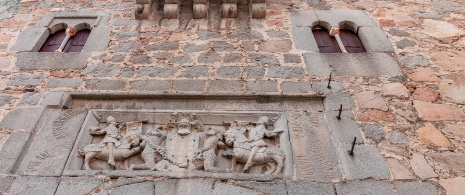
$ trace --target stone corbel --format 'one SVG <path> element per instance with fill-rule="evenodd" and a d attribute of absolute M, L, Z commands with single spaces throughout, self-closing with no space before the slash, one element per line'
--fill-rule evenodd
<path fill-rule="evenodd" d="M 150 15 L 153 2 L 153 0 L 136 0 L 135 12 L 134 12 L 136 20 L 137 19 L 148 19 L 149 15 Z"/>
<path fill-rule="evenodd" d="M 164 8 L 163 13 L 163 14 L 164 19 L 178 19 L 179 17 L 179 10 L 180 4 L 179 0 L 165 0 Z"/>
<path fill-rule="evenodd" d="M 208 0 L 194 0 L 193 11 L 193 18 L 196 19 L 206 19 L 208 18 L 209 2 Z"/>
<path fill-rule="evenodd" d="M 237 16 L 238 11 L 237 4 L 237 0 L 223 0 L 222 3 L 222 12 L 223 18 L 236 18 Z"/>
<path fill-rule="evenodd" d="M 266 0 L 250 0 L 249 7 L 250 5 L 250 13 L 252 18 L 255 19 L 262 19 L 266 17 Z"/>

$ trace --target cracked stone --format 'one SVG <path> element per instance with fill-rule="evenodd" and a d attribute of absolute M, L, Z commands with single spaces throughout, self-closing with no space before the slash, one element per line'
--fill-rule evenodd
<path fill-rule="evenodd" d="M 434 171 L 432 167 L 427 162 L 422 154 L 414 153 L 410 161 L 410 164 L 415 174 L 422 179 L 427 179 L 431 178 L 438 177 L 438 176 Z"/>

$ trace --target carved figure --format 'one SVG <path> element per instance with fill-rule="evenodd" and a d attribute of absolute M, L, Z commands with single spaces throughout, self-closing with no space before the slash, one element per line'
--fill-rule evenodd
<path fill-rule="evenodd" d="M 140 144 L 140 135 L 136 134 L 131 134 L 122 138 L 120 144 L 115 148 L 111 150 L 107 147 L 102 147 L 100 143 L 94 144 L 90 144 L 77 151 L 79 155 L 85 157 L 84 162 L 84 166 L 86 170 L 91 170 L 89 164 L 92 159 L 107 160 L 109 161 L 111 155 L 113 160 L 124 161 L 125 169 L 129 168 L 128 167 L 128 163 L 126 159 L 135 154 L 140 153 L 141 150 L 139 146 Z M 115 165 L 109 165 L 115 169 Z"/>
<path fill-rule="evenodd" d="M 234 171 L 236 168 L 236 162 L 245 163 L 249 163 L 248 168 L 249 168 L 255 164 L 264 164 L 270 168 L 264 174 L 278 174 L 282 171 L 284 164 L 285 156 L 284 151 L 276 147 L 268 146 L 264 145 L 263 137 L 260 139 L 255 139 L 254 141 L 249 141 L 243 134 L 238 131 L 233 129 L 229 129 L 229 130 L 225 132 L 224 136 L 227 146 L 233 147 L 232 160 L 232 170 Z M 265 121 L 264 117 L 257 122 L 257 126 L 255 128 L 255 134 L 261 133 L 265 134 L 266 132 L 260 124 Z M 253 155 L 252 150 L 254 146 L 258 148 Z M 267 147 L 259 147 L 261 146 L 265 146 Z M 261 136 L 257 135 L 258 138 Z"/>
<path fill-rule="evenodd" d="M 269 118 L 265 116 L 261 116 L 263 117 L 260 117 L 255 127 L 249 130 L 249 141 L 252 148 L 248 159 L 245 165 L 243 172 L 246 172 L 252 165 L 252 159 L 254 158 L 255 154 L 259 148 L 267 147 L 268 145 L 263 141 L 264 137 L 272 137 L 276 136 L 277 133 L 267 130 L 265 125 L 269 122 Z"/>
<path fill-rule="evenodd" d="M 204 140 L 204 146 L 198 150 L 193 160 L 194 166 L 195 164 L 195 169 L 199 170 L 203 168 L 205 171 L 210 172 L 228 172 L 228 170 L 223 170 L 214 166 L 215 165 L 216 157 L 216 150 L 219 148 L 224 148 L 224 143 L 220 140 L 223 140 L 223 132 L 217 129 L 213 128 L 212 128 L 205 134 L 209 137 Z"/>
<path fill-rule="evenodd" d="M 107 127 L 103 129 L 98 128 L 90 128 L 90 134 L 93 135 L 101 135 L 105 134 L 105 135 L 104 139 L 100 142 L 102 148 L 104 147 L 108 148 L 109 152 L 108 163 L 112 168 L 115 168 L 115 161 L 113 151 L 114 147 L 118 147 L 121 143 L 120 141 L 121 137 L 120 134 L 120 130 L 117 126 L 116 119 L 111 116 L 110 115 L 107 119 L 108 126 Z"/>

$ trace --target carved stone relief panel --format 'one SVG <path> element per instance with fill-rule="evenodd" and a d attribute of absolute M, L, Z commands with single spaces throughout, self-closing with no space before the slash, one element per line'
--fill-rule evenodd
<path fill-rule="evenodd" d="M 182 175 L 202 176 L 208 173 L 209 177 L 225 177 L 232 174 L 251 175 L 266 175 L 289 176 L 293 173 L 292 168 L 293 160 L 291 151 L 287 115 L 281 112 L 213 111 L 157 111 L 100 110 L 92 109 L 87 114 L 67 163 L 64 173 L 66 175 L 79 175 L 94 174 L 100 172 L 112 175 L 145 175 L 175 177 Z"/>

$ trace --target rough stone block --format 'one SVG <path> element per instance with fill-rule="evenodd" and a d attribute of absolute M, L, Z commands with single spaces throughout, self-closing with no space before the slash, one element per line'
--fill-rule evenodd
<path fill-rule="evenodd" d="M 350 180 L 357 179 L 364 179 L 368 178 L 381 179 L 390 179 L 391 175 L 389 169 L 384 161 L 384 159 L 377 149 L 375 147 L 368 145 L 355 145 L 354 152 L 353 156 L 349 155 L 349 152 L 351 148 L 351 144 L 345 144 L 337 147 L 337 151 L 343 173 L 345 178 Z"/>
<path fill-rule="evenodd" d="M 111 28 L 109 27 L 99 26 L 92 28 L 92 29 L 91 33 L 88 38 L 82 50 L 83 52 L 104 51 L 106 50 L 109 44 L 110 40 L 110 36 Z"/>
<path fill-rule="evenodd" d="M 321 25 L 328 29 L 332 27 L 339 27 L 345 24 L 349 25 L 352 29 L 358 29 L 358 27 L 363 27 L 367 26 L 372 27 L 376 27 L 377 23 L 374 21 L 361 10 L 340 10 L 337 9 L 333 10 L 320 10 L 314 11 Z M 345 23 L 349 21 L 351 23 Z M 356 26 L 351 26 L 354 24 Z"/>
<path fill-rule="evenodd" d="M 270 40 L 262 42 L 258 44 L 258 50 L 261 52 L 275 53 L 278 52 L 288 53 L 292 48 L 292 41 L 288 39 L 283 39 L 279 40 Z"/>
<path fill-rule="evenodd" d="M 399 67 L 396 61 L 389 55 L 385 53 L 353 53 L 349 54 L 335 53 L 328 54 L 316 53 L 304 54 L 304 60 L 307 66 L 307 71 L 310 75 L 325 76 L 329 76 L 330 72 L 333 71 L 333 76 L 389 76 L 393 77 L 398 76 L 403 76 L 403 72 Z"/>
<path fill-rule="evenodd" d="M 46 88 L 72 88 L 79 87 L 82 85 L 83 81 L 83 79 L 77 78 L 70 79 L 64 78 L 50 78 L 47 83 L 46 86 Z"/>
<path fill-rule="evenodd" d="M 234 66 L 221 66 L 217 71 L 217 75 L 222 78 L 240 79 L 242 77 L 240 67 Z"/>
<path fill-rule="evenodd" d="M 381 28 L 377 27 L 360 27 L 358 30 L 358 35 L 364 46 L 367 52 L 387 52 L 391 53 L 395 51 L 394 50 L 387 36 Z"/>
<path fill-rule="evenodd" d="M 213 42 L 212 47 L 214 51 L 217 51 L 230 52 L 235 50 L 234 45 L 231 44 L 224 41 L 215 41 L 217 42 Z"/>
<path fill-rule="evenodd" d="M 88 65 L 81 73 L 81 75 L 88 75 L 96 77 L 112 77 L 116 76 L 116 75 L 121 68 L 122 67 L 118 65 L 108 64 L 91 64 L 93 65 Z"/>
<path fill-rule="evenodd" d="M 301 68 L 299 67 L 278 66 L 271 66 L 269 69 L 267 76 L 268 77 L 273 78 L 292 79 L 300 79 L 304 78 L 304 74 Z"/>
<path fill-rule="evenodd" d="M 210 90 L 215 91 L 225 91 L 223 92 L 230 91 L 243 91 L 245 90 L 244 86 L 245 82 L 240 80 L 214 80 L 209 82 Z"/>
<path fill-rule="evenodd" d="M 439 176 L 435 173 L 433 168 L 427 162 L 422 154 L 414 153 L 410 161 L 410 164 L 415 174 L 422 179 L 427 179 L 435 177 L 437 177 Z"/>
<path fill-rule="evenodd" d="M 183 71 L 180 77 L 187 78 L 195 78 L 204 77 L 208 77 L 208 73 L 209 69 L 207 66 L 193 66 L 191 67 L 187 67 L 186 70 Z"/>
<path fill-rule="evenodd" d="M 356 143 L 363 143 L 364 140 L 360 132 L 360 129 L 358 125 L 354 120 L 351 112 L 349 111 L 343 111 L 341 115 L 341 119 L 337 119 L 336 116 L 338 115 L 338 111 L 330 111 L 327 116 L 328 124 L 329 122 L 329 127 L 332 133 L 334 142 L 339 143 L 352 143 L 355 137 L 357 138 Z"/>
<path fill-rule="evenodd" d="M 177 187 L 177 193 L 175 194 L 188 194 L 192 195 L 207 194 L 211 194 L 212 192 L 213 181 L 204 180 L 188 179 L 184 179 L 182 180 L 178 180 Z"/>
<path fill-rule="evenodd" d="M 386 133 L 385 132 L 382 128 L 377 125 L 371 124 L 363 124 L 365 125 L 361 125 L 362 131 L 363 131 L 366 138 L 369 138 L 377 142 L 381 141 L 385 136 Z"/>
<path fill-rule="evenodd" d="M 55 193 L 55 195 L 61 195 L 80 194 L 88 194 L 94 190 L 96 188 L 102 184 L 102 179 L 98 178 L 84 178 L 64 177 L 66 178 L 61 178 L 61 180 L 57 189 Z M 153 182 L 148 182 L 151 183 L 153 186 Z"/>
<path fill-rule="evenodd" d="M 205 53 L 201 53 L 198 57 L 198 61 L 199 63 L 210 64 L 221 61 L 220 60 L 220 55 L 218 53 L 212 52 L 207 52 Z"/>
<path fill-rule="evenodd" d="M 169 63 L 176 64 L 189 64 L 193 63 L 193 60 L 187 55 L 183 55 L 181 56 L 177 56 L 173 58 L 169 61 Z"/>
<path fill-rule="evenodd" d="M 25 93 L 18 104 L 19 105 L 37 105 L 39 101 L 42 97 L 44 93 L 43 92 L 37 93 L 32 92 L 28 92 L 26 93 Z"/>
<path fill-rule="evenodd" d="M 262 66 L 248 66 L 244 68 L 248 79 L 259 79 L 264 77 L 265 73 L 265 68 Z"/>
<path fill-rule="evenodd" d="M 5 130 L 3 129 L 10 130 L 19 130 L 32 131 L 39 119 L 44 109 L 43 107 L 30 107 L 26 108 L 22 108 L 11 111 L 6 115 L 0 123 L 0 129 Z"/>
<path fill-rule="evenodd" d="M 388 165 L 389 166 L 394 179 L 398 180 L 407 179 L 413 179 L 415 178 L 408 168 L 398 160 L 394 158 L 387 158 L 386 161 Z"/>
<path fill-rule="evenodd" d="M 7 81 L 7 85 L 14 86 L 40 86 L 46 77 L 46 75 L 42 74 L 31 74 L 27 75 L 23 74 L 24 75 L 18 75 L 12 76 L 8 82 Z"/>
<path fill-rule="evenodd" d="M 271 92 L 278 92 L 277 85 L 277 81 L 259 80 L 255 80 L 253 81 L 248 81 L 247 84 L 247 88 L 250 93 L 254 93 Z"/>
<path fill-rule="evenodd" d="M 136 42 L 132 41 L 130 42 L 123 42 L 116 45 L 112 45 L 110 48 L 110 50 L 118 52 L 126 52 L 130 53 L 134 51 L 139 47 L 140 47 L 140 44 Z M 158 49 L 151 49 L 153 50 L 148 49 L 150 45 L 146 47 L 146 50 L 151 51 L 156 50 Z"/>
<path fill-rule="evenodd" d="M 50 177 L 17 177 L 15 181 L 13 183 L 10 189 L 8 194 L 13 195 L 24 195 L 28 194 L 41 195 L 47 195 L 54 194 L 58 185 L 59 181 L 58 178 Z"/>
<path fill-rule="evenodd" d="M 335 184 L 337 194 L 376 194 L 391 195 L 395 195 L 390 183 L 386 181 L 352 181 L 354 182 L 343 183 L 339 183 Z"/>
<path fill-rule="evenodd" d="M 401 195 L 415 195 L 419 194 L 426 195 L 438 195 L 438 193 L 434 185 L 428 182 L 414 182 L 416 181 L 410 182 L 406 182 L 398 181 L 394 183 L 394 187 L 396 188 L 398 194 Z"/>
<path fill-rule="evenodd" d="M 280 64 L 277 58 L 272 54 L 253 53 L 252 53 L 249 56 L 251 64 L 252 63 L 256 63 L 260 65 L 266 65 L 264 64 L 273 65 L 278 65 Z"/>
<path fill-rule="evenodd" d="M 6 194 L 6 192 L 10 187 L 11 184 L 15 178 L 11 176 L 0 176 L 0 193 L 2 194 Z"/>
<path fill-rule="evenodd" d="M 418 116 L 423 119 L 425 120 L 432 121 L 460 121 L 465 120 L 465 114 L 462 109 L 456 106 L 447 104 L 434 104 L 430 102 L 426 102 L 415 100 L 413 101 L 415 109 L 418 111 Z"/>
<path fill-rule="evenodd" d="M 270 195 L 282 195 L 287 193 L 286 186 L 287 185 L 283 182 L 272 183 L 260 182 L 238 182 L 238 185 L 244 187 Z"/>
<path fill-rule="evenodd" d="M 44 98 L 41 103 L 42 106 L 48 106 L 57 107 L 61 106 L 62 101 L 64 93 L 63 91 L 58 91 L 60 92 L 48 92 L 44 97 Z"/>
<path fill-rule="evenodd" d="M 291 23 L 293 26 L 304 27 L 310 27 L 310 28 L 318 24 L 319 22 L 319 18 L 318 20 L 317 16 L 314 11 L 306 10 L 302 10 L 300 11 L 296 11 L 291 13 Z"/>
<path fill-rule="evenodd" d="M 87 112 L 86 110 L 76 109 L 61 110 L 54 110 L 50 112 L 41 129 L 37 131 L 34 140 L 25 155 L 17 171 L 17 174 L 26 175 L 55 176 L 60 176 L 73 146 L 77 135 L 78 134 Z"/>
<path fill-rule="evenodd" d="M 255 195 L 259 195 L 260 193 L 250 190 L 246 188 L 237 187 L 237 186 L 220 183 L 216 183 L 213 190 L 212 195 L 231 195 L 242 194 Z"/>
<path fill-rule="evenodd" d="M 321 81 L 317 82 L 313 82 L 312 85 L 312 90 L 315 92 L 324 94 L 333 93 L 338 93 L 339 91 L 343 89 L 343 87 L 341 83 L 339 82 L 331 81 L 330 86 L 332 88 L 328 88 L 328 81 Z"/>
<path fill-rule="evenodd" d="M 156 195 L 161 194 L 175 194 L 176 192 L 176 185 L 178 180 L 172 179 L 168 179 L 170 180 L 158 181 L 157 181 L 154 183 L 155 187 L 155 193 Z"/>
<path fill-rule="evenodd" d="M 307 93 L 313 90 L 310 82 L 294 82 L 286 81 L 281 84 L 281 90 L 285 93 Z"/>
<path fill-rule="evenodd" d="M 313 35 L 311 27 L 293 27 L 292 29 L 293 41 L 295 44 L 296 49 L 307 50 L 305 51 L 315 52 L 319 52 L 319 49 L 315 39 Z"/>
<path fill-rule="evenodd" d="M 34 27 L 26 29 L 18 36 L 16 44 L 11 48 L 11 51 L 22 52 L 35 52 L 39 51 L 43 44 L 49 36 L 48 29 L 44 27 Z"/>
<path fill-rule="evenodd" d="M 17 61 L 16 66 L 21 70 L 71 70 L 80 69 L 86 67 L 87 60 L 90 56 L 90 52 L 71 52 L 67 53 L 55 52 L 21 52 L 16 54 Z"/>
<path fill-rule="evenodd" d="M 3 145 L 2 149 L 0 152 L 0 173 L 4 173 L 7 174 L 11 172 L 14 167 L 21 152 L 25 144 L 29 138 L 30 133 L 28 132 L 16 132 L 10 135 L 10 136 Z"/>
<path fill-rule="evenodd" d="M 224 63 L 228 63 L 241 62 L 243 60 L 244 56 L 240 53 L 228 53 L 226 54 L 225 55 L 223 61 Z"/>
<path fill-rule="evenodd" d="M 176 68 L 170 67 L 162 67 L 146 66 L 142 66 L 144 67 L 139 67 L 136 77 L 145 77 L 143 76 L 150 77 L 157 77 L 166 78 L 174 75 L 176 71 Z"/>
<path fill-rule="evenodd" d="M 178 79 L 173 81 L 173 86 L 175 91 L 204 91 L 206 83 L 206 81 L 204 80 L 191 80 L 193 79 L 185 80 L 180 80 Z"/>
<path fill-rule="evenodd" d="M 209 47 L 208 46 L 207 44 L 196 45 L 192 43 L 187 43 L 187 44 L 184 48 L 184 52 L 188 53 L 201 52 L 207 51 Z"/>
<path fill-rule="evenodd" d="M 86 81 L 86 87 L 87 89 L 96 90 L 117 90 L 124 89 L 126 86 L 126 81 L 120 80 L 116 80 L 98 79 L 91 79 Z"/>
<path fill-rule="evenodd" d="M 287 180 L 286 183 L 288 190 L 288 194 L 299 195 L 309 194 L 330 195 L 334 195 L 335 193 L 334 189 L 332 184 L 328 183 L 319 183 L 315 182 L 298 180 L 297 181 Z"/>
<path fill-rule="evenodd" d="M 349 94 L 339 93 L 331 93 L 327 94 L 324 100 L 324 105 L 327 111 L 334 111 L 339 109 L 341 104 L 342 104 L 342 109 L 345 110 L 351 110 L 355 108 L 355 104 L 353 99 L 352 98 Z"/>
<path fill-rule="evenodd" d="M 14 98 L 14 96 L 10 95 L 0 95 L 0 106 L 2 105 L 9 104 Z"/>
<path fill-rule="evenodd" d="M 111 192 L 112 195 L 118 195 L 137 194 L 154 194 L 155 190 L 154 189 L 154 183 L 150 181 L 146 181 L 148 182 L 137 183 L 128 185 L 125 185 L 112 189 Z"/>
<path fill-rule="evenodd" d="M 169 90 L 171 86 L 171 82 L 166 80 L 143 80 L 139 81 L 134 81 L 130 83 L 131 87 L 131 89 L 135 90 L 150 91 L 165 91 Z"/>
<path fill-rule="evenodd" d="M 282 55 L 284 56 L 284 63 L 301 63 L 301 55 L 299 54 L 286 54 Z"/>

